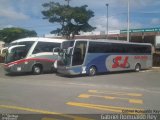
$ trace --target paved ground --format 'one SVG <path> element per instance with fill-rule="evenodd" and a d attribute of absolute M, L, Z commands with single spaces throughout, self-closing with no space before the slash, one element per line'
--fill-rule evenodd
<path fill-rule="evenodd" d="M 65 116 L 64 114 L 91 114 L 114 113 L 118 113 L 134 110 L 157 110 L 160 114 L 160 86 L 160 72 L 157 70 L 152 70 L 144 71 L 137 73 L 133 72 L 121 73 L 115 73 L 100 75 L 93 77 L 88 77 L 86 76 L 69 78 L 60 76 L 55 74 L 29 75 L 7 76 L 3 70 L 0 66 L 0 113 L 40 113 L 53 114 L 64 113 L 60 117 L 74 118 L 74 115 Z M 54 119 L 46 119 L 49 120 L 56 120 Z"/>

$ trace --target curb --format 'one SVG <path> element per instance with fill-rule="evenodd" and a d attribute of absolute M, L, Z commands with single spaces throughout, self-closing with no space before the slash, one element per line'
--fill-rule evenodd
<path fill-rule="evenodd" d="M 154 71 L 160 71 L 160 67 L 152 67 L 151 70 Z"/>
<path fill-rule="evenodd" d="M 151 67 L 154 69 L 160 69 L 160 67 Z"/>

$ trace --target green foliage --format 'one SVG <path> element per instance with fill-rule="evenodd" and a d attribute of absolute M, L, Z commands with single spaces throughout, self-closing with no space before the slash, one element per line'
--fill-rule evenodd
<path fill-rule="evenodd" d="M 60 3 L 51 2 L 43 4 L 44 10 L 42 13 L 44 15 L 44 19 L 48 19 L 50 23 L 59 23 L 61 26 L 61 28 L 57 28 L 57 29 L 52 31 L 51 33 L 56 33 L 56 34 L 65 36 L 69 39 L 71 34 L 73 38 L 77 33 L 78 35 L 80 31 L 85 31 L 83 32 L 91 31 L 95 29 L 95 27 L 93 27 L 88 23 L 90 19 L 90 18 L 94 17 L 94 12 L 90 10 L 87 10 L 87 7 L 89 6 L 85 5 L 80 7 L 74 7 L 63 5 L 58 4 Z"/>
<path fill-rule="evenodd" d="M 4 43 L 9 43 L 17 39 L 23 38 L 26 37 L 33 37 L 37 36 L 37 33 L 34 31 L 32 31 L 20 28 L 16 28 L 12 27 L 14 28 L 5 28 L 2 30 L 0 30 L 0 40 L 6 42 Z"/>

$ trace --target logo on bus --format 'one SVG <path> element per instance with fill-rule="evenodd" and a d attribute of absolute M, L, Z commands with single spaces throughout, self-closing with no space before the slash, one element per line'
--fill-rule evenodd
<path fill-rule="evenodd" d="M 129 68 L 130 66 L 129 62 L 128 64 L 128 59 L 129 57 L 128 56 L 124 57 L 120 56 L 118 56 L 114 58 L 113 61 L 114 65 L 113 63 L 112 68 Z M 124 59 L 123 60 L 123 58 L 124 58 Z"/>

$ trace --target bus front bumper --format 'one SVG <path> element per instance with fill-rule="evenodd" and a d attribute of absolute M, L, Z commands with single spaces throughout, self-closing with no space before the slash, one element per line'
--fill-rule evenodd
<path fill-rule="evenodd" d="M 58 66 L 57 71 L 59 73 L 63 75 L 77 75 L 80 74 L 76 72 L 72 69 L 70 67 Z"/>
<path fill-rule="evenodd" d="M 19 73 L 24 72 L 22 68 L 23 67 L 18 66 L 15 64 L 7 65 L 9 64 L 4 64 L 4 67 L 3 67 L 6 72 L 9 73 Z"/>

